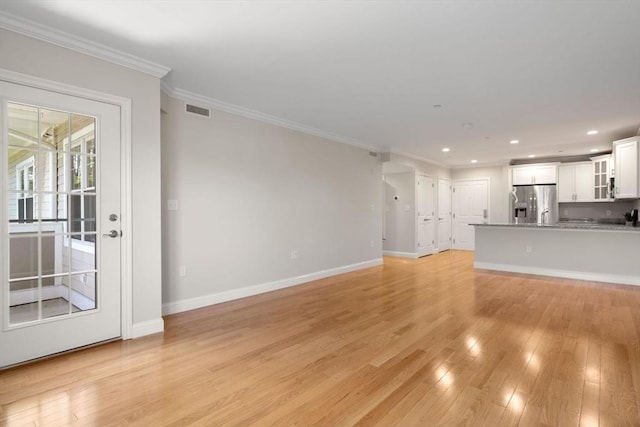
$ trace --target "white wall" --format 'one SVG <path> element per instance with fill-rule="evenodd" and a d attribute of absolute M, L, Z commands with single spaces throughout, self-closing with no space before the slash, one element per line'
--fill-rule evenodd
<path fill-rule="evenodd" d="M 147 332 L 162 330 L 161 307 L 161 258 L 160 173 L 160 80 L 149 75 L 103 61 L 77 52 L 4 30 L 0 30 L 0 68 L 132 99 L 132 167 L 133 215 L 131 228 L 133 243 L 133 311 L 134 333 L 142 328 Z M 135 325 L 144 325 L 137 329 Z"/>
<path fill-rule="evenodd" d="M 393 256 L 392 252 L 417 255 L 417 251 L 415 239 L 416 232 L 415 199 L 415 172 L 410 172 L 392 173 L 384 175 L 384 181 L 385 189 L 384 193 L 385 201 L 385 239 L 383 243 L 383 250 Z"/>
<path fill-rule="evenodd" d="M 162 114 L 163 200 L 178 200 L 178 211 L 165 211 L 163 215 L 163 300 L 166 312 L 175 312 L 310 280 L 323 272 L 340 272 L 343 268 L 380 264 L 382 248 L 382 191 L 381 162 L 365 150 L 212 109 L 210 119 L 184 113 L 183 101 L 166 97 L 162 105 L 167 114 Z M 298 259 L 291 259 L 291 251 L 297 251 Z M 184 266 L 185 277 L 180 276 L 180 266 Z"/>
<path fill-rule="evenodd" d="M 452 180 L 490 178 L 490 184 L 489 221 L 492 223 L 503 223 L 508 222 L 508 205 L 509 201 L 508 182 L 508 168 L 501 166 L 496 166 L 492 167 L 485 167 L 456 169 L 452 170 Z"/>
<path fill-rule="evenodd" d="M 574 229 L 564 229 L 540 227 L 476 226 L 475 231 L 476 235 L 475 268 L 572 278 L 583 280 L 640 285 L 640 265 L 637 261 L 638 257 L 637 252 L 640 245 L 640 230 L 630 228 L 613 231 Z"/>

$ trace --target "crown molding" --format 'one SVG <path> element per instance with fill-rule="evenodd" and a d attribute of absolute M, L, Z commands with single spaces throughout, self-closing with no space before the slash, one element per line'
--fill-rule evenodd
<path fill-rule="evenodd" d="M 0 16 L 0 28 L 4 29 L 60 46 L 69 49 L 103 60 L 154 76 L 160 78 L 164 77 L 171 69 L 171 68 L 152 62 L 98 43 L 87 40 L 76 36 L 6 12 L 3 12 Z"/>
<path fill-rule="evenodd" d="M 499 162 L 493 162 L 483 163 L 477 162 L 479 163 L 464 165 L 456 165 L 448 166 L 448 168 L 452 170 L 471 169 L 487 168 L 500 167 L 505 167 L 509 166 L 508 161 L 503 161 Z"/>
<path fill-rule="evenodd" d="M 399 155 L 410 159 L 415 160 L 422 162 L 428 163 L 435 166 L 442 167 L 447 169 L 451 169 L 451 166 L 427 158 L 421 157 L 411 154 L 393 149 L 387 151 L 391 154 Z"/>
<path fill-rule="evenodd" d="M 250 109 L 191 92 L 181 89 L 173 88 L 163 80 L 161 82 L 161 89 L 170 97 L 202 106 L 229 113 L 253 119 L 270 124 L 341 143 L 376 152 L 380 151 L 380 148 L 370 145 L 358 140 L 322 130 L 299 123 L 283 119 L 258 111 Z"/>

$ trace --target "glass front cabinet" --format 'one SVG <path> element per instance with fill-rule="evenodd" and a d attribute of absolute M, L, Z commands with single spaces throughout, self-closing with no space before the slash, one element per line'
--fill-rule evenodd
<path fill-rule="evenodd" d="M 612 200 L 610 192 L 610 182 L 612 162 L 611 163 L 612 158 L 609 154 L 591 158 L 593 166 L 593 180 L 594 186 L 593 195 L 595 201 L 610 201 Z"/>

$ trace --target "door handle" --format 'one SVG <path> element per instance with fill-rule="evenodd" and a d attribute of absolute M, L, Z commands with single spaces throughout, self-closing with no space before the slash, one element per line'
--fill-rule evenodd
<path fill-rule="evenodd" d="M 110 232 L 102 235 L 104 237 L 117 238 L 120 234 L 119 232 L 115 230 L 111 230 Z"/>

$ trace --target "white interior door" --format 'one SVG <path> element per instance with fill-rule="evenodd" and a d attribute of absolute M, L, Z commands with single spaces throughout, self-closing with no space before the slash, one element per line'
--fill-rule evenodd
<path fill-rule="evenodd" d="M 417 222 L 418 246 L 417 251 L 419 257 L 434 253 L 435 241 L 434 204 L 434 185 L 433 178 L 425 175 L 418 175 L 417 186 Z"/>
<path fill-rule="evenodd" d="M 453 225 L 452 229 L 453 245 L 453 249 L 458 249 L 475 250 L 475 232 L 474 227 L 469 224 L 484 223 L 488 221 L 489 192 L 489 183 L 488 179 L 480 179 L 478 180 L 465 180 L 455 181 L 453 187 Z"/>
<path fill-rule="evenodd" d="M 0 330 L 0 366 L 6 366 L 121 336 L 120 175 L 120 110 L 118 106 L 6 82 L 0 81 L 0 113 L 2 128 L 0 139 L 0 180 L 2 195 L 0 262 L 2 322 Z"/>
<path fill-rule="evenodd" d="M 438 243 L 438 251 L 442 251 L 451 249 L 451 242 L 452 238 L 451 233 L 451 217 L 452 213 L 451 208 L 452 204 L 451 200 L 452 194 L 451 183 L 450 179 L 438 178 L 438 231 L 437 235 Z"/>

